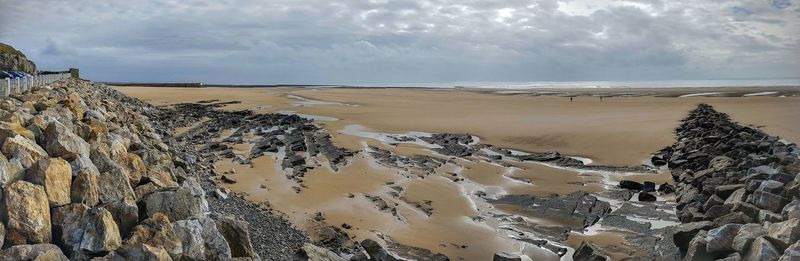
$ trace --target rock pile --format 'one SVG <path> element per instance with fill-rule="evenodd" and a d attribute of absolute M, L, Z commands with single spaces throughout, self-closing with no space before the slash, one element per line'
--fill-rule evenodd
<path fill-rule="evenodd" d="M 759 130 L 739 125 L 731 121 L 725 113 L 717 112 L 710 105 L 701 104 L 687 116 L 677 130 L 677 143 L 654 154 L 652 162 L 668 166 L 676 182 L 677 204 L 677 215 L 683 224 L 675 228 L 673 240 L 687 260 L 797 260 L 800 256 L 800 194 L 800 153 L 795 144 L 789 144 L 777 137 L 769 135 Z"/>
<path fill-rule="evenodd" d="M 192 260 L 260 259 L 250 240 L 248 224 L 233 217 L 211 211 L 192 161 L 179 155 L 166 144 L 146 116 L 138 111 L 152 111 L 156 109 L 107 88 L 84 81 L 72 79 L 0 100 L 0 186 L 2 193 L 0 236 L 0 260 L 11 260 Z"/>

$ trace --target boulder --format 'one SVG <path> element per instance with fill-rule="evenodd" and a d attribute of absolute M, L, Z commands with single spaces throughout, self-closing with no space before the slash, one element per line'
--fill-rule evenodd
<path fill-rule="evenodd" d="M 69 260 L 58 247 L 58 246 L 50 244 L 37 244 L 33 245 L 16 245 L 0 251 L 0 260 L 36 261 L 67 261 Z"/>
<path fill-rule="evenodd" d="M 4 188 L 13 182 L 17 180 L 23 179 L 24 172 L 22 166 L 15 164 L 11 163 L 1 152 L 0 155 L 0 188 Z"/>
<path fill-rule="evenodd" d="M 745 200 L 747 196 L 747 192 L 745 188 L 740 188 L 732 192 L 730 196 L 726 198 L 724 204 L 732 204 L 741 203 L 745 202 Z"/>
<path fill-rule="evenodd" d="M 181 187 L 176 187 L 172 188 L 165 188 L 157 190 L 145 195 L 138 203 L 140 212 L 147 216 L 151 216 L 155 213 L 160 212 L 165 214 L 172 220 L 181 220 L 197 216 L 204 212 L 203 203 L 201 199 L 192 195 L 188 189 Z"/>
<path fill-rule="evenodd" d="M 785 198 L 779 195 L 774 194 L 769 192 L 757 190 L 753 193 L 752 198 L 752 204 L 760 208 L 774 212 L 781 212 L 784 205 Z"/>
<path fill-rule="evenodd" d="M 164 260 L 162 251 L 174 260 L 181 260 L 183 248 L 179 237 L 174 232 L 168 217 L 161 213 L 156 213 L 132 229 L 130 236 L 119 250 L 120 254 L 130 259 L 142 257 L 160 257 L 155 260 Z M 149 261 L 154 259 L 145 259 Z"/>
<path fill-rule="evenodd" d="M 96 207 L 87 211 L 85 227 L 81 240 L 80 249 L 91 253 L 97 253 L 113 251 L 121 246 L 121 237 L 116 223 L 115 223 L 111 213 L 102 207 Z"/>
<path fill-rule="evenodd" d="M 131 187 L 127 175 L 123 172 L 115 171 L 113 172 L 104 172 L 98 177 L 99 193 L 99 198 L 101 203 L 107 203 L 121 201 L 127 198 L 134 199 L 135 195 L 133 190 Z"/>
<path fill-rule="evenodd" d="M 250 240 L 249 231 L 247 222 L 238 220 L 218 214 L 216 214 L 211 216 L 216 224 L 217 229 L 225 238 L 230 248 L 232 257 L 246 257 L 258 259 L 259 258 Z"/>
<path fill-rule="evenodd" d="M 44 132 L 44 147 L 49 154 L 54 157 L 60 157 L 69 160 L 73 160 L 82 157 L 88 157 L 90 152 L 90 147 L 88 143 L 78 136 L 73 133 L 69 128 L 57 121 L 53 121 L 48 124 Z"/>
<path fill-rule="evenodd" d="M 647 181 L 643 183 L 642 187 L 642 191 L 647 192 L 655 192 L 656 190 L 656 184 L 653 182 Z"/>
<path fill-rule="evenodd" d="M 53 243 L 57 245 L 69 256 L 75 256 L 79 249 L 85 228 L 86 223 L 85 222 L 87 212 L 90 208 L 84 204 L 75 203 L 57 207 L 52 209 L 52 221 Z"/>
<path fill-rule="evenodd" d="M 147 167 L 141 157 L 133 153 L 126 153 L 124 159 L 124 163 L 125 167 L 129 170 L 128 175 L 131 186 L 135 186 L 140 183 L 140 180 L 146 175 L 147 171 Z"/>
<path fill-rule="evenodd" d="M 734 252 L 733 245 L 733 241 L 742 226 L 741 224 L 727 224 L 717 228 L 709 230 L 707 234 L 705 239 L 706 243 L 706 250 L 707 252 L 716 256 L 723 256 Z"/>
<path fill-rule="evenodd" d="M 72 203 L 82 203 L 92 207 L 99 203 L 99 190 L 98 175 L 91 171 L 84 169 L 78 171 L 72 183 L 70 191 L 70 198 Z"/>
<path fill-rule="evenodd" d="M 689 242 L 694 238 L 699 231 L 704 230 L 710 229 L 714 227 L 714 223 L 707 221 L 701 221 L 697 222 L 693 222 L 681 224 L 676 226 L 673 232 L 673 241 L 678 248 L 684 253 L 688 250 L 689 246 Z"/>
<path fill-rule="evenodd" d="M 707 232 L 704 230 L 698 232 L 694 238 L 689 242 L 689 246 L 683 260 L 690 261 L 713 260 L 713 256 L 707 252 L 707 242 L 706 240 Z"/>
<path fill-rule="evenodd" d="M 33 141 L 22 136 L 17 135 L 12 138 L 6 139 L 1 148 L 2 153 L 6 155 L 13 155 L 13 158 L 18 159 L 21 164 L 24 168 L 28 168 L 41 159 L 49 158 L 48 153 Z"/>
<path fill-rule="evenodd" d="M 800 219 L 795 218 L 782 222 L 770 224 L 767 230 L 767 234 L 774 244 L 774 245 L 780 249 L 783 249 L 796 242 L 800 239 Z"/>
<path fill-rule="evenodd" d="M 202 229 L 202 238 L 204 239 L 206 260 L 226 260 L 232 258 L 231 249 L 222 233 L 218 230 L 216 222 L 212 218 L 206 217 L 202 217 L 197 219 Z"/>
<path fill-rule="evenodd" d="M 666 183 L 659 185 L 657 191 L 662 193 L 665 194 L 670 194 L 675 192 L 675 188 L 673 185 Z"/>
<path fill-rule="evenodd" d="M 15 119 L 10 121 L 4 121 L 0 122 L 0 147 L 7 138 L 11 138 L 17 135 L 20 135 L 30 140 L 35 140 L 35 134 L 31 130 L 27 129 L 21 125 L 20 119 Z"/>
<path fill-rule="evenodd" d="M 572 257 L 574 261 L 603 261 L 607 260 L 607 258 L 600 249 L 590 242 L 584 241 L 575 251 Z"/>
<path fill-rule="evenodd" d="M 72 172 L 70 164 L 65 160 L 58 158 L 46 158 L 38 161 L 27 171 L 26 180 L 34 184 L 43 186 L 47 196 L 50 207 L 54 207 L 64 205 L 70 203 L 72 176 Z"/>
<path fill-rule="evenodd" d="M 657 197 L 654 195 L 647 192 L 640 192 L 638 196 L 638 200 L 644 202 L 652 202 L 657 200 Z"/>
<path fill-rule="evenodd" d="M 128 260 L 136 260 L 159 261 L 172 261 L 174 260 L 166 250 L 161 246 L 155 246 L 148 244 L 137 244 L 135 245 L 124 245 L 115 251 L 118 254 L 119 258 L 116 258 L 116 255 L 112 256 L 109 260 L 117 261 Z"/>
<path fill-rule="evenodd" d="M 52 236 L 50 211 L 47 196 L 43 187 L 24 181 L 16 181 L 3 190 L 7 214 L 7 226 L 6 243 L 12 245 L 20 245 L 30 243 L 47 243 L 51 242 Z"/>
<path fill-rule="evenodd" d="M 139 213 L 138 208 L 135 201 L 131 199 L 126 198 L 126 199 L 109 203 L 103 205 L 103 207 L 111 213 L 115 223 L 118 225 L 120 235 L 124 238 L 129 234 L 133 227 L 137 225 L 139 218 Z"/>
<path fill-rule="evenodd" d="M 172 223 L 172 228 L 176 236 L 181 240 L 183 256 L 181 260 L 206 260 L 204 240 L 202 236 L 202 228 L 200 224 L 197 220 L 180 220 Z"/>
<path fill-rule="evenodd" d="M 750 245 L 743 260 L 748 261 L 776 260 L 778 260 L 782 254 L 763 236 L 755 239 Z"/>
<path fill-rule="evenodd" d="M 638 191 L 642 190 L 643 186 L 641 183 L 634 181 L 627 180 L 623 180 L 619 182 L 619 187 L 625 189 L 635 190 Z"/>
<path fill-rule="evenodd" d="M 781 214 L 785 220 L 788 220 L 794 218 L 800 218 L 800 199 L 794 199 L 793 201 L 784 206 L 784 207 L 781 212 Z"/>
<path fill-rule="evenodd" d="M 793 261 L 800 260 L 800 242 L 797 242 L 787 248 L 786 249 L 781 257 L 780 257 L 779 261 Z"/>
<path fill-rule="evenodd" d="M 754 239 L 764 235 L 766 235 L 766 231 L 761 225 L 757 224 L 749 223 L 751 224 L 744 224 L 739 230 L 732 242 L 732 246 L 734 250 L 738 252 L 743 253 L 747 250 Z"/>

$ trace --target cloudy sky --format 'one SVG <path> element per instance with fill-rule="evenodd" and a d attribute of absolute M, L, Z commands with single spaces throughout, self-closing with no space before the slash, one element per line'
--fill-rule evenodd
<path fill-rule="evenodd" d="M 210 83 L 259 83 L 376 84 L 511 81 L 647 80 L 661 80 L 800 77 L 800 0 L 624 0 L 554 0 L 534 1 L 512 0 L 460 1 L 448 0 L 396 1 L 374 0 L 93 0 L 0 0 L 0 40 L 21 49 L 43 69 L 60 69 L 70 66 L 79 67 L 86 78 L 102 81 L 200 81 Z"/>

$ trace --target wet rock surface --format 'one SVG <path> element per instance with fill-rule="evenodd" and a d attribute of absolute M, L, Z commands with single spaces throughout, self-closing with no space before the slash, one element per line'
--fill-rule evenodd
<path fill-rule="evenodd" d="M 796 208 L 800 181 L 800 152 L 795 145 L 757 129 L 742 126 L 732 121 L 727 114 L 716 111 L 710 106 L 701 104 L 688 115 L 677 129 L 677 143 L 654 154 L 660 159 L 659 163 L 668 166 L 676 183 L 677 203 L 677 216 L 683 224 L 674 233 L 673 239 L 686 259 L 765 260 L 789 259 L 793 252 L 791 246 L 800 240 Z"/>

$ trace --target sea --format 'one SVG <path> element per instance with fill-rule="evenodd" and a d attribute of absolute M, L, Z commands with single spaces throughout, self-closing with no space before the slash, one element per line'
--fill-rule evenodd
<path fill-rule="evenodd" d="M 673 80 L 651 81 L 564 81 L 542 82 L 461 82 L 439 83 L 401 84 L 362 84 L 346 85 L 349 86 L 384 87 L 419 87 L 452 88 L 478 88 L 501 89 L 525 89 L 548 88 L 661 88 L 684 87 L 774 87 L 778 86 L 787 87 L 800 87 L 800 78 L 783 78 L 781 79 L 736 79 L 714 80 Z"/>

